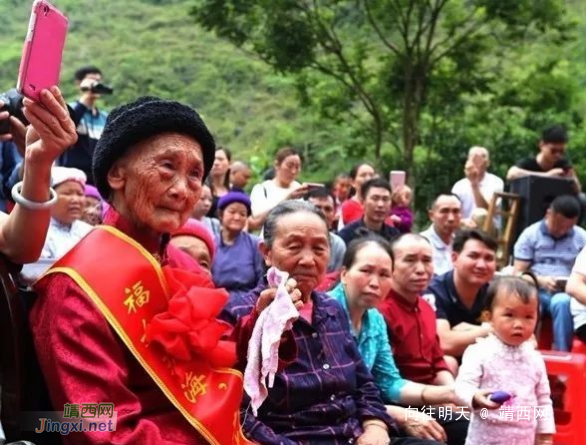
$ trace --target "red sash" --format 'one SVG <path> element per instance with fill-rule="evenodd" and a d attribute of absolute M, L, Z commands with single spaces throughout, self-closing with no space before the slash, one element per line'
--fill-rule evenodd
<path fill-rule="evenodd" d="M 210 305 L 211 297 L 219 295 L 225 299 L 225 292 L 206 288 L 183 287 L 172 271 L 161 267 L 155 258 L 138 243 L 113 227 L 101 226 L 95 229 L 44 274 L 63 273 L 71 277 L 92 300 L 124 343 L 161 390 L 194 428 L 212 445 L 237 445 L 252 444 L 243 435 L 240 424 L 239 409 L 243 391 L 242 374 L 225 366 L 231 366 L 218 343 L 228 348 L 227 342 L 217 342 L 226 327 L 214 320 L 223 301 Z M 195 312 L 201 310 L 204 316 L 191 323 L 191 329 L 185 329 L 181 314 Z M 192 303 L 197 302 L 190 310 L 179 311 L 178 319 L 172 313 L 190 298 Z M 184 295 L 177 296 L 177 282 Z M 192 355 L 191 345 L 196 345 L 197 353 Z"/>

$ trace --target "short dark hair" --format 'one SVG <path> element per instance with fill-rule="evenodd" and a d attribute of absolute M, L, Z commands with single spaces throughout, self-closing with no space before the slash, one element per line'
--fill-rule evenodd
<path fill-rule="evenodd" d="M 423 240 L 427 242 L 431 246 L 430 242 L 427 238 L 422 235 L 415 233 L 404 233 L 397 236 L 390 241 L 390 247 L 391 257 L 394 263 L 395 257 L 395 253 L 396 247 L 403 239 L 407 238 L 411 238 L 419 240 Z"/>
<path fill-rule="evenodd" d="M 501 290 L 509 295 L 514 294 L 518 296 L 523 303 L 527 304 L 533 299 L 538 299 L 538 293 L 537 288 L 522 278 L 513 276 L 501 276 L 494 279 L 489 286 L 487 291 L 485 303 L 486 310 L 492 311 L 495 305 L 497 295 Z"/>
<path fill-rule="evenodd" d="M 102 73 L 100 69 L 95 66 L 89 65 L 91 66 L 86 66 L 82 67 L 75 71 L 74 76 L 74 80 L 81 82 L 87 75 L 92 74 L 97 74 L 102 75 Z"/>
<path fill-rule="evenodd" d="M 554 125 L 543 130 L 541 138 L 541 141 L 547 143 L 568 143 L 568 136 L 565 128 L 561 125 Z"/>
<path fill-rule="evenodd" d="M 328 198 L 332 199 L 334 206 L 335 209 L 336 205 L 336 201 L 333 195 L 327 187 L 317 187 L 315 188 L 311 188 L 307 194 L 306 196 L 306 200 L 309 200 L 309 198 L 321 199 L 325 199 Z"/>
<path fill-rule="evenodd" d="M 560 214 L 565 218 L 575 218 L 579 217 L 581 211 L 580 204 L 578 200 L 575 196 L 569 195 L 562 195 L 556 197 L 551 203 L 549 207 L 553 212 Z"/>
<path fill-rule="evenodd" d="M 439 199 L 444 196 L 455 197 L 461 203 L 462 201 L 460 197 L 456 194 L 451 192 L 441 192 L 435 196 L 430 202 L 429 206 L 428 207 L 429 210 L 433 209 Z"/>
<path fill-rule="evenodd" d="M 372 233 L 365 236 L 355 239 L 349 243 L 348 247 L 344 255 L 342 265 L 345 269 L 350 269 L 356 260 L 356 256 L 366 244 L 374 243 L 380 247 L 388 254 L 391 259 L 393 258 L 390 243 L 380 236 Z"/>
<path fill-rule="evenodd" d="M 381 178 L 373 178 L 364 183 L 361 187 L 361 195 L 364 200 L 368 193 L 371 188 L 381 188 L 387 190 L 392 194 L 392 190 L 390 184 L 385 180 Z"/>
<path fill-rule="evenodd" d="M 498 244 L 496 240 L 492 237 L 484 232 L 476 229 L 469 230 L 462 230 L 457 232 L 454 238 L 452 246 L 452 251 L 458 253 L 462 252 L 467 241 L 471 240 L 476 240 L 482 243 L 492 251 L 496 252 L 498 248 Z"/>
<path fill-rule="evenodd" d="M 263 241 L 269 249 L 273 246 L 275 239 L 276 226 L 281 218 L 287 215 L 302 212 L 313 214 L 317 215 L 323 222 L 327 233 L 329 234 L 329 230 L 327 222 L 322 212 L 312 204 L 306 201 L 292 200 L 288 200 L 279 204 L 269 212 L 263 227 Z"/>

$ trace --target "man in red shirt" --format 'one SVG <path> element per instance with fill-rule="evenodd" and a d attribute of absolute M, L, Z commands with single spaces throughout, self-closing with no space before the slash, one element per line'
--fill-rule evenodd
<path fill-rule="evenodd" d="M 433 258 L 431 245 L 423 236 L 415 234 L 403 234 L 392 242 L 393 265 L 392 284 L 391 292 L 378 308 L 385 318 L 395 362 L 403 378 L 424 384 L 454 385 L 454 377 L 443 355 L 436 329 L 435 309 L 421 297 L 422 293 L 428 286 L 433 274 Z M 468 425 L 468 415 L 462 407 L 448 406 L 427 407 L 425 411 L 435 418 L 445 429 L 449 445 L 464 444 Z"/>

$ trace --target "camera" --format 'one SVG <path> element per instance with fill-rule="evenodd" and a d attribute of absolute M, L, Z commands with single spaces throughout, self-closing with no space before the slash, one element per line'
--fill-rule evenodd
<path fill-rule="evenodd" d="M 26 125 L 29 124 L 23 113 L 23 100 L 24 96 L 19 93 L 16 89 L 11 89 L 3 93 L 0 93 L 0 100 L 4 102 L 4 106 L 0 108 L 0 112 L 7 111 L 10 115 L 15 117 Z M 0 121 L 0 134 L 10 133 L 10 121 L 8 119 Z"/>
<path fill-rule="evenodd" d="M 108 95 L 113 94 L 113 88 L 110 86 L 106 85 L 102 83 L 96 83 L 90 88 L 83 88 L 80 90 L 85 92 L 90 91 L 95 94 Z"/>

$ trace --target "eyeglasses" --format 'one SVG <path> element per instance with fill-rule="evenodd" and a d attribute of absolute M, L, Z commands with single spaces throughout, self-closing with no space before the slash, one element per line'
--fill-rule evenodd
<path fill-rule="evenodd" d="M 552 155 L 557 155 L 555 154 L 563 155 L 565 153 L 565 149 L 559 148 L 550 148 L 550 151 Z"/>

